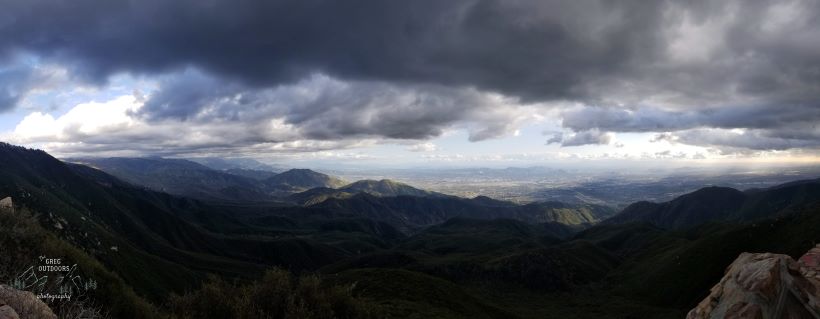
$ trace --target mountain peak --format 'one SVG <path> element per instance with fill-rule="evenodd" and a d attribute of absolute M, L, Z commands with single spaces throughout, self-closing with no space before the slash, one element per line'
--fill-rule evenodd
<path fill-rule="evenodd" d="M 820 191 L 820 183 L 809 180 L 801 183 L 789 183 L 765 189 L 759 189 L 752 192 L 743 192 L 734 188 L 714 186 L 705 187 L 678 197 L 668 202 L 656 203 L 643 201 L 634 203 L 628 206 L 620 213 L 607 220 L 606 223 L 625 223 L 638 221 L 651 223 L 656 226 L 663 228 L 683 229 L 710 222 L 745 222 L 774 217 L 787 213 L 789 207 L 803 203 L 815 201 Z"/>
<path fill-rule="evenodd" d="M 291 169 L 275 175 L 263 181 L 269 186 L 290 187 L 298 189 L 305 190 L 318 187 L 337 188 L 346 184 L 344 181 L 336 177 L 321 173 L 308 169 Z"/>
<path fill-rule="evenodd" d="M 155 157 L 139 157 L 135 158 L 119 157 L 109 158 L 89 158 L 71 159 L 72 162 L 89 166 L 103 171 L 127 182 L 176 195 L 204 199 L 224 199 L 233 200 L 238 198 L 251 200 L 266 199 L 267 195 L 261 190 L 258 181 L 216 170 L 190 160 Z"/>
<path fill-rule="evenodd" d="M 420 196 L 424 197 L 438 194 L 413 187 L 407 184 L 402 183 L 387 179 L 383 179 L 381 180 L 361 180 L 350 184 L 341 188 L 341 190 L 352 192 L 361 192 L 383 197 L 386 196 Z"/>

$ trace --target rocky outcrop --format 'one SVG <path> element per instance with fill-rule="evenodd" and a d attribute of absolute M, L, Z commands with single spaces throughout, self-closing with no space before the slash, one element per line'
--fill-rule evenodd
<path fill-rule="evenodd" d="M 688 319 L 712 318 L 753 318 L 757 319 L 804 318 L 820 318 L 820 244 L 803 256 L 797 261 L 786 255 L 766 253 L 759 254 L 743 253 L 729 266 L 723 279 L 711 289 L 711 293 L 686 315 Z"/>
<path fill-rule="evenodd" d="M 0 285 L 0 319 L 14 319 L 18 318 L 33 319 L 56 319 L 57 317 L 48 306 L 31 292 L 18 290 L 6 285 Z"/>
<path fill-rule="evenodd" d="M 14 311 L 14 309 L 7 305 L 1 304 L 1 301 L 0 304 L 0 319 L 19 319 L 19 315 Z"/>

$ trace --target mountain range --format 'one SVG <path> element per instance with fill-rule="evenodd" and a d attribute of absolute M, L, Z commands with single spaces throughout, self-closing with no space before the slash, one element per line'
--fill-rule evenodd
<path fill-rule="evenodd" d="M 447 197 L 447 195 L 423 190 L 415 188 L 409 185 L 385 179 L 377 181 L 373 180 L 361 180 L 337 188 L 321 187 L 317 187 L 295 194 L 290 195 L 286 198 L 295 203 L 308 206 L 321 203 L 330 198 L 339 199 L 344 199 L 349 198 L 359 193 L 366 193 L 374 196 L 383 197 L 408 196 L 427 197 Z"/>
<path fill-rule="evenodd" d="M 91 158 L 69 159 L 70 162 L 87 165 L 99 169 L 130 183 L 175 195 L 207 200 L 271 201 L 279 197 L 317 187 L 339 187 L 347 184 L 340 179 L 306 169 L 294 169 L 277 173 L 273 171 L 232 167 L 218 170 L 190 160 L 158 158 Z M 213 165 L 214 160 L 208 161 Z"/>
<path fill-rule="evenodd" d="M 664 203 L 642 202 L 632 203 L 617 215 L 607 220 L 606 223 L 648 222 L 656 226 L 669 229 L 684 229 L 700 225 L 709 222 L 746 222 L 782 216 L 792 213 L 794 208 L 817 201 L 820 197 L 820 179 L 793 182 L 765 189 L 753 189 L 745 192 L 725 187 L 706 187 Z"/>
<path fill-rule="evenodd" d="M 361 181 L 348 184 L 328 176 L 306 170 L 293 170 L 262 179 L 243 177 L 188 161 L 145 158 L 63 162 L 42 151 L 0 143 L 0 198 L 11 197 L 15 212 L 0 211 L 0 254 L 7 258 L 0 258 L 0 283 L 8 283 L 26 266 L 45 254 L 69 259 L 98 281 L 100 289 L 87 295 L 85 300 L 116 318 L 186 317 L 178 295 L 207 296 L 230 296 L 231 287 L 209 284 L 214 277 L 241 283 L 271 280 L 263 271 L 274 266 L 297 275 L 309 274 L 326 282 L 310 291 L 336 287 L 385 314 L 380 317 L 495 318 L 681 318 L 704 297 L 734 259 L 744 251 L 768 251 L 798 257 L 820 241 L 820 180 L 798 181 L 764 189 L 739 190 L 709 186 L 662 203 L 637 202 L 620 211 L 608 206 L 563 203 L 552 201 L 518 204 L 485 197 L 463 198 L 426 191 L 392 181 Z M 305 190 L 280 197 L 271 194 L 270 184 Z M 247 193 L 247 197 L 232 196 L 231 189 Z M 59 304 L 48 304 L 60 312 Z"/>
<path fill-rule="evenodd" d="M 467 199 L 424 190 L 390 180 L 361 180 L 349 184 L 337 178 L 307 169 L 292 169 L 261 180 L 234 175 L 228 171 L 219 171 L 188 160 L 153 158 L 100 158 L 96 159 L 73 159 L 74 163 L 85 163 L 136 185 L 159 191 L 165 191 L 175 195 L 210 201 L 278 201 L 286 206 L 290 203 L 310 208 L 310 212 L 301 212 L 298 207 L 288 207 L 283 215 L 292 216 L 296 214 L 332 216 L 354 216 L 383 221 L 410 233 L 418 229 L 443 222 L 452 217 L 467 216 L 474 218 L 511 218 L 533 223 L 559 223 L 555 227 L 563 229 L 559 233 L 567 234 L 561 225 L 589 226 L 614 214 L 614 210 L 603 205 L 569 204 L 557 202 L 540 202 L 523 205 L 494 200 L 486 197 Z"/>

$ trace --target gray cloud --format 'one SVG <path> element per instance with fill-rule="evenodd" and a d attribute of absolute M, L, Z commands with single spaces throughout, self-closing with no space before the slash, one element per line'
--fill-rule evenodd
<path fill-rule="evenodd" d="M 633 1 L 613 5 L 606 1 L 552 2 L 516 2 L 468 0 L 450 1 L 397 1 L 363 0 L 354 2 L 322 1 L 163 1 L 159 0 L 129 1 L 80 0 L 68 2 L 48 0 L 15 1 L 5 0 L 0 26 L 0 46 L 6 50 L 19 48 L 64 61 L 89 79 L 98 81 L 115 72 L 160 73 L 192 65 L 212 73 L 253 86 L 266 86 L 295 81 L 312 72 L 323 72 L 340 78 L 464 85 L 526 97 L 539 98 L 574 96 L 585 78 L 614 72 L 662 49 L 651 26 L 656 25 L 661 4 Z"/>
<path fill-rule="evenodd" d="M 667 111 L 649 107 L 630 109 L 611 107 L 584 107 L 568 110 L 562 113 L 563 126 L 575 130 L 586 130 L 594 128 L 605 130 L 623 132 L 652 132 L 689 129 L 698 127 L 735 128 L 785 129 L 787 125 L 816 127 L 817 119 L 820 119 L 820 102 L 809 104 L 791 104 L 782 102 L 775 105 L 761 105 L 729 106 L 710 108 L 704 108 L 688 111 Z"/>
<path fill-rule="evenodd" d="M 607 132 L 678 132 L 680 143 L 771 149 L 817 147 L 820 100 L 820 2 L 809 0 L 781 1 L 560 1 L 424 0 L 418 1 L 364 0 L 349 2 L 322 0 L 294 1 L 204 1 L 0 0 L 0 61 L 21 50 L 70 69 L 76 78 L 99 84 L 119 72 L 164 77 L 160 90 L 153 93 L 139 116 L 155 123 L 170 120 L 192 123 L 239 123 L 262 132 L 254 135 L 259 141 L 283 142 L 284 138 L 264 133 L 271 120 L 280 119 L 295 130 L 298 138 L 328 140 L 358 138 L 429 139 L 456 125 L 470 129 L 470 141 L 479 141 L 511 132 L 524 115 L 486 96 L 497 92 L 521 104 L 545 101 L 570 101 L 589 106 L 563 112 L 563 126 L 576 133 L 553 139 L 563 145 L 602 144 Z M 0 111 L 20 100 L 19 87 L 0 72 Z M 737 127 L 753 132 L 742 143 L 719 132 Z M 318 73 L 333 79 L 330 84 L 314 83 Z M 292 86 L 301 84 L 310 95 L 302 95 Z"/>
<path fill-rule="evenodd" d="M 692 129 L 673 133 L 669 133 L 656 135 L 653 139 L 657 141 L 664 140 L 673 143 L 680 143 L 692 145 L 715 147 L 733 151 L 741 149 L 760 151 L 771 150 L 784 150 L 798 148 L 816 148 L 820 147 L 820 132 L 817 131 L 813 132 L 813 138 L 792 138 L 780 136 L 777 131 L 763 130 L 745 130 L 739 131 L 716 129 Z"/>
<path fill-rule="evenodd" d="M 611 107 L 584 107 L 572 109 L 564 112 L 562 126 L 575 131 L 583 131 L 595 129 L 617 132 L 666 132 L 655 135 L 650 141 L 655 142 L 663 140 L 695 145 L 703 145 L 736 147 L 760 150 L 769 149 L 781 150 L 791 148 L 816 147 L 820 145 L 820 104 L 791 104 L 785 102 L 775 105 L 728 106 L 709 108 L 702 108 L 690 111 L 667 111 L 651 108 L 626 109 Z M 733 129 L 747 130 L 752 133 L 743 136 L 725 135 Z M 680 132 L 675 135 L 668 132 Z"/>
<path fill-rule="evenodd" d="M 7 69 L 3 70 L 0 70 L 0 113 L 11 109 L 15 107 L 22 96 L 26 91 L 18 87 L 19 79 L 22 77 L 27 77 L 29 73 L 25 70 L 17 69 Z"/>
<path fill-rule="evenodd" d="M 297 81 L 309 73 L 319 72 L 346 79 L 356 79 L 465 85 L 531 99 L 633 100 L 625 87 L 645 86 L 651 93 L 679 94 L 691 99 L 712 97 L 734 87 L 753 93 L 777 93 L 809 80 L 817 83 L 817 75 L 803 67 L 818 62 L 815 45 L 793 39 L 795 34 L 807 39 L 816 34 L 817 3 L 807 1 L 799 3 L 798 12 L 806 17 L 770 27 L 768 32 L 760 32 L 760 22 L 770 18 L 773 7 L 783 2 L 711 1 L 676 3 L 657 1 L 522 1 L 516 2 L 481 0 L 435 1 L 395 1 L 361 0 L 354 3 L 333 1 L 163 1 L 35 0 L 25 1 L 5 0 L 0 45 L 5 50 L 22 49 L 64 61 L 89 79 L 101 81 L 114 72 L 161 73 L 192 65 L 225 78 L 257 86 L 266 86 Z M 699 24 L 717 24 L 715 28 L 700 33 L 679 27 Z M 709 47 L 706 58 L 695 62 L 701 46 Z"/>
<path fill-rule="evenodd" d="M 507 107 L 492 95 L 471 89 L 450 88 L 438 85 L 393 85 L 382 82 L 362 81 L 340 81 L 319 74 L 291 85 L 278 86 L 270 89 L 250 89 L 243 86 L 226 84 L 218 79 L 190 70 L 183 76 L 169 78 L 136 115 L 151 121 L 174 120 L 203 123 L 213 121 L 242 123 L 246 125 L 280 118 L 284 124 L 292 125 L 295 134 L 302 138 L 322 140 L 353 138 L 426 139 L 439 136 L 445 128 L 461 125 L 468 129 L 472 142 L 509 134 L 521 120 L 529 116 L 514 108 L 515 99 Z"/>
<path fill-rule="evenodd" d="M 374 145 L 380 143 L 412 144 L 416 140 L 433 138 L 454 127 L 467 130 L 470 140 L 477 141 L 513 133 L 519 124 L 532 118 L 526 107 L 517 104 L 517 100 L 466 88 L 453 88 L 436 85 L 395 85 L 383 82 L 361 81 L 342 81 L 322 75 L 316 75 L 296 83 L 269 88 L 248 88 L 244 86 L 227 84 L 214 77 L 192 70 L 181 75 L 167 76 L 161 84 L 161 89 L 148 95 L 127 95 L 108 101 L 77 106 L 62 116 L 56 118 L 35 112 L 23 120 L 8 138 L 17 143 L 47 143 L 50 151 L 63 155 L 73 156 L 85 153 L 119 155 L 147 154 L 166 156 L 184 155 L 193 156 L 249 153 L 255 155 L 326 151 Z M 410 150 L 427 151 L 435 149 L 435 145 L 427 143 Z"/>
<path fill-rule="evenodd" d="M 614 139 L 611 133 L 601 132 L 596 129 L 569 134 L 561 133 L 555 133 L 547 142 L 547 144 L 552 144 L 557 143 L 564 147 L 590 145 L 609 145 Z"/>
<path fill-rule="evenodd" d="M 0 65 L 0 113 L 10 110 L 17 106 L 18 102 L 31 90 L 35 88 L 39 82 L 44 81 L 44 75 L 28 65 L 16 65 L 4 66 Z"/>

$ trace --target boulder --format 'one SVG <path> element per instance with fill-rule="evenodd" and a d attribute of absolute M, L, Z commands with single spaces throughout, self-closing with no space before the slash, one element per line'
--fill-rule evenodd
<path fill-rule="evenodd" d="M 31 292 L 18 290 L 6 285 L 0 285 L 0 302 L 6 306 L 0 308 L 0 319 L 15 318 L 38 319 L 57 319 L 57 317 L 48 306 Z M 2 317 L 5 315 L 9 317 Z"/>
<path fill-rule="evenodd" d="M 755 254 L 743 253 L 728 267 L 725 275 L 719 283 L 712 288 L 709 295 L 687 314 L 687 319 L 716 318 L 756 318 L 764 319 L 797 318 L 820 318 L 820 281 L 816 275 L 818 270 L 818 257 L 820 257 L 820 245 L 811 250 L 797 261 L 786 255 L 766 253 Z"/>
<path fill-rule="evenodd" d="M 19 315 L 14 311 L 14 309 L 7 305 L 4 305 L 0 306 L 0 319 L 20 319 Z"/>
<path fill-rule="evenodd" d="M 807 270 L 813 270 L 815 271 L 820 270 L 820 245 L 818 245 L 810 250 L 800 258 L 799 257 L 799 262 L 802 267 Z"/>

